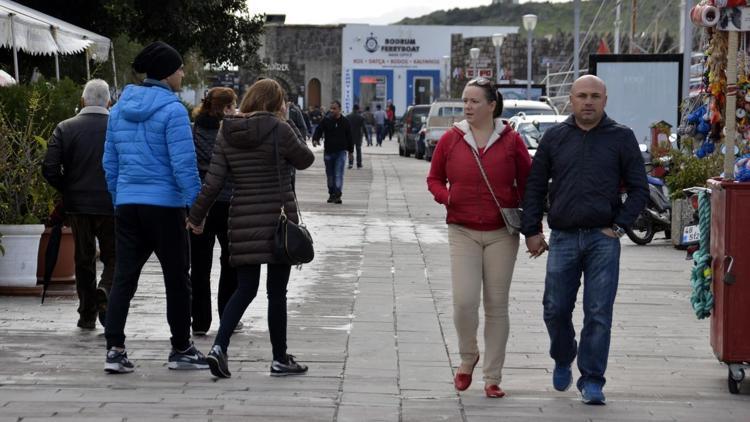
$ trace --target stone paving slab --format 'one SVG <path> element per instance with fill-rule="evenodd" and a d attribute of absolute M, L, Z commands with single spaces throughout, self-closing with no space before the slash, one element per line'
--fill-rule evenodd
<path fill-rule="evenodd" d="M 433 201 L 424 184 L 429 163 L 396 156 L 395 140 L 381 148 L 365 147 L 365 169 L 347 171 L 342 205 L 328 204 L 320 148 L 313 168 L 298 173 L 297 184 L 304 217 L 315 238 L 316 259 L 300 271 L 293 269 L 289 289 L 289 351 L 311 367 L 309 375 L 279 379 L 268 377 L 270 350 L 265 314 L 267 310 L 264 282 L 243 319 L 247 329 L 233 336 L 229 351 L 232 379 L 214 381 L 206 371 L 171 371 L 166 368 L 170 334 L 165 321 L 163 284 L 158 263 L 152 258 L 144 269 L 127 326 L 129 355 L 136 363 L 136 373 L 115 377 L 103 373 L 104 341 L 101 328 L 89 333 L 75 328 L 77 300 L 67 297 L 52 297 L 41 307 L 38 298 L 0 296 L 0 422 L 42 421 L 356 421 L 750 421 L 750 382 L 743 384 L 741 395 L 729 395 L 726 385 L 726 368 L 714 359 L 708 341 L 708 322 L 695 320 L 689 305 L 689 263 L 662 238 L 642 248 L 623 240 L 621 279 L 615 310 L 607 387 L 608 406 L 596 407 L 582 406 L 576 391 L 558 392 L 551 388 L 551 366 L 541 304 L 546 256 L 532 261 L 519 252 L 510 297 L 511 330 L 502 386 L 509 395 L 497 401 L 483 397 L 480 362 L 475 373 L 475 382 L 466 392 L 456 393 L 451 382 L 459 354 L 453 326 L 447 236 L 443 208 Z M 208 336 L 194 339 L 200 350 L 208 351 L 219 324 L 216 316 Z M 578 307 L 574 315 L 578 332 L 583 318 Z M 217 281 L 219 267 L 212 268 Z"/>

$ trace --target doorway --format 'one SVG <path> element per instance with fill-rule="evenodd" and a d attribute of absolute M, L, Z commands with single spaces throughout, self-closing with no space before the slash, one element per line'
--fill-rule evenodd
<path fill-rule="evenodd" d="M 431 77 L 415 77 L 413 87 L 414 90 L 413 95 L 415 105 L 426 104 L 431 104 L 434 98 L 433 95 L 433 81 Z"/>
<path fill-rule="evenodd" d="M 307 92 L 307 107 L 321 107 L 321 85 L 320 81 L 316 78 L 312 78 L 308 83 Z"/>

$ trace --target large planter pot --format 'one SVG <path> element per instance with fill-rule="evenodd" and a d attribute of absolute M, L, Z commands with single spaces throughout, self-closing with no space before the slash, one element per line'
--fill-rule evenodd
<path fill-rule="evenodd" d="M 5 251 L 5 255 L 0 255 L 0 287 L 35 287 L 37 283 L 37 258 L 41 235 L 44 230 L 44 225 L 0 225 L 0 232 L 3 236 L 1 240 Z"/>
<path fill-rule="evenodd" d="M 75 263 L 74 259 L 75 243 L 72 229 L 68 227 L 63 227 L 58 257 L 50 280 L 52 283 L 71 284 L 75 284 Z M 50 235 L 52 228 L 46 228 L 42 235 L 38 251 L 36 276 L 38 281 L 42 282 L 44 275 L 45 261 L 45 257 Z"/>

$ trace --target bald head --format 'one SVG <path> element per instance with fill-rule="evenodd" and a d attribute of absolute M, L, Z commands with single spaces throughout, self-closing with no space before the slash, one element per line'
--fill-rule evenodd
<path fill-rule="evenodd" d="M 570 93 L 570 100 L 576 124 L 582 129 L 587 131 L 597 126 L 603 117 L 607 99 L 605 82 L 598 77 L 593 75 L 586 75 L 579 78 L 573 83 Z"/>

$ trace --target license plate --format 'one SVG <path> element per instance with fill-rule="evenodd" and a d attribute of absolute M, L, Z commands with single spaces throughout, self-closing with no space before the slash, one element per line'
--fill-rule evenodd
<path fill-rule="evenodd" d="M 685 227 L 683 231 L 682 242 L 683 244 L 688 243 L 695 242 L 699 241 L 700 235 L 699 225 L 689 226 Z"/>

